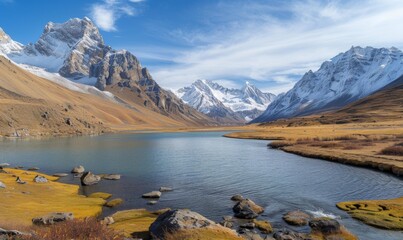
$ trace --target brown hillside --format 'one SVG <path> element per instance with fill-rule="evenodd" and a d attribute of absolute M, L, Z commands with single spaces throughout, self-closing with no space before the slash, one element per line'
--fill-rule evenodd
<path fill-rule="evenodd" d="M 95 95 L 81 93 L 70 90 L 45 79 L 36 76 L 18 67 L 0 55 L 0 136 L 47 135 L 90 134 L 95 134 L 107 131 L 132 129 L 133 130 L 195 126 L 195 122 L 188 123 L 184 120 L 179 121 L 155 112 L 135 103 L 127 104 L 119 104 Z"/>

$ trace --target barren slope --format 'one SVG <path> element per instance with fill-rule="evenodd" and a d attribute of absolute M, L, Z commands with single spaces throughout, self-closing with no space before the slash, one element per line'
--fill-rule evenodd
<path fill-rule="evenodd" d="M 126 104 L 119 104 L 94 95 L 81 93 L 69 90 L 48 80 L 38 77 L 18 67 L 0 55 L 0 135 L 5 136 L 44 135 L 94 134 L 119 129 L 149 129 L 179 127 L 185 127 L 194 124 L 175 120 L 157 113 L 142 106 L 131 103 L 129 108 Z"/>

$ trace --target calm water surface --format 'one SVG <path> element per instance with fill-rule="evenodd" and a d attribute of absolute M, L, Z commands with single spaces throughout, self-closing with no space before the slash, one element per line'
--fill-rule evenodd
<path fill-rule="evenodd" d="M 224 132 L 211 132 L 209 133 L 159 133 L 108 135 L 89 137 L 60 138 L 43 140 L 7 140 L 0 143 L 0 161 L 27 167 L 39 166 L 44 173 L 69 172 L 74 165 L 84 165 L 86 169 L 98 173 L 118 173 L 123 175 L 121 181 L 103 181 L 98 185 L 82 188 L 83 195 L 98 191 L 108 192 L 126 201 L 116 210 L 135 208 L 157 209 L 166 207 L 175 208 L 189 208 L 217 221 L 223 216 L 232 214 L 233 203 L 228 199 L 233 195 L 239 193 L 253 200 L 266 208 L 262 218 L 270 220 L 276 228 L 285 224 L 281 219 L 282 214 L 290 210 L 300 209 L 331 214 L 340 217 L 343 224 L 362 239 L 403 239 L 403 233 L 380 230 L 363 224 L 350 218 L 347 214 L 335 207 L 336 202 L 355 199 L 377 199 L 403 196 L 403 182 L 394 176 L 370 170 L 319 160 L 306 158 L 266 148 L 267 141 L 230 139 L 221 137 Z M 154 206 L 146 205 L 147 201 L 140 198 L 143 193 L 157 189 L 161 186 L 173 186 L 175 191 L 163 194 L 158 204 Z M 79 180 L 70 176 L 60 181 L 79 184 Z M 307 228 L 293 228 L 300 231 L 307 231 Z M 105 214 L 110 214 L 112 210 L 105 209 Z"/>

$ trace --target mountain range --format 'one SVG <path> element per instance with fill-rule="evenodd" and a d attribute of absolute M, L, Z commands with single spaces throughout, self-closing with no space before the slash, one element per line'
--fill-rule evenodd
<path fill-rule="evenodd" d="M 308 115 L 337 109 L 371 94 L 392 82 L 403 75 L 403 52 L 396 48 L 353 47 L 349 50 L 339 54 L 330 60 L 323 63 L 317 72 L 309 71 L 297 82 L 293 88 L 286 93 L 279 96 L 271 103 L 263 114 L 252 121 L 252 123 L 273 121 L 277 119 Z"/>
<path fill-rule="evenodd" d="M 217 123 L 212 119 L 185 104 L 171 92 L 160 87 L 146 68 L 142 67 L 138 59 L 128 51 L 122 50 L 115 50 L 105 44 L 98 29 L 89 18 L 80 19 L 75 18 L 61 24 L 49 22 L 45 27 L 38 41 L 25 46 L 12 40 L 4 31 L 0 31 L 1 47 L 1 52 L 20 66 L 33 73 L 46 78 L 51 72 L 56 79 L 64 78 L 63 82 L 69 85 L 80 83 L 88 84 L 96 87 L 102 91 L 107 91 L 122 104 L 130 108 L 135 108 L 139 105 L 173 119 L 189 125 L 216 125 Z"/>
<path fill-rule="evenodd" d="M 265 93 L 261 91 L 256 87 L 248 82 L 240 89 L 233 89 L 226 88 L 210 80 L 197 80 L 189 86 L 179 89 L 175 94 L 183 100 L 183 101 L 199 111 L 219 121 L 231 119 L 233 121 L 244 122 L 248 122 L 260 115 L 275 98 L 276 96 L 271 93 Z"/>

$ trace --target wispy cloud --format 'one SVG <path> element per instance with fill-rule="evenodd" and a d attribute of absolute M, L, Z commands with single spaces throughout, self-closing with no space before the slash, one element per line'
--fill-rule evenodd
<path fill-rule="evenodd" d="M 100 29 L 110 32 L 111 31 L 117 31 L 116 21 L 123 16 L 132 16 L 137 13 L 135 7 L 132 5 L 138 3 L 145 1 L 146 0 L 131 0 L 127 1 L 123 0 L 104 0 L 99 3 L 94 4 L 91 6 L 91 10 L 90 15 Z"/>
<path fill-rule="evenodd" d="M 290 87 L 303 74 L 310 69 L 316 70 L 322 62 L 349 48 L 354 45 L 381 47 L 403 47 L 403 31 L 399 31 L 403 20 L 403 2 L 399 0 L 335 1 L 324 1 L 320 2 L 311 0 L 299 1 L 280 1 L 276 4 L 271 4 L 266 1 L 259 1 L 255 2 L 234 0 L 229 2 L 220 2 L 208 13 L 210 21 L 205 22 L 206 28 L 195 30 L 178 29 L 171 33 L 179 41 L 197 43 L 196 47 L 178 52 L 172 59 L 175 65 L 153 67 L 153 75 L 161 85 L 171 88 L 178 88 L 189 84 L 197 79 L 225 80 L 242 79 L 252 79 L 277 84 L 275 88 L 283 90 Z"/>

